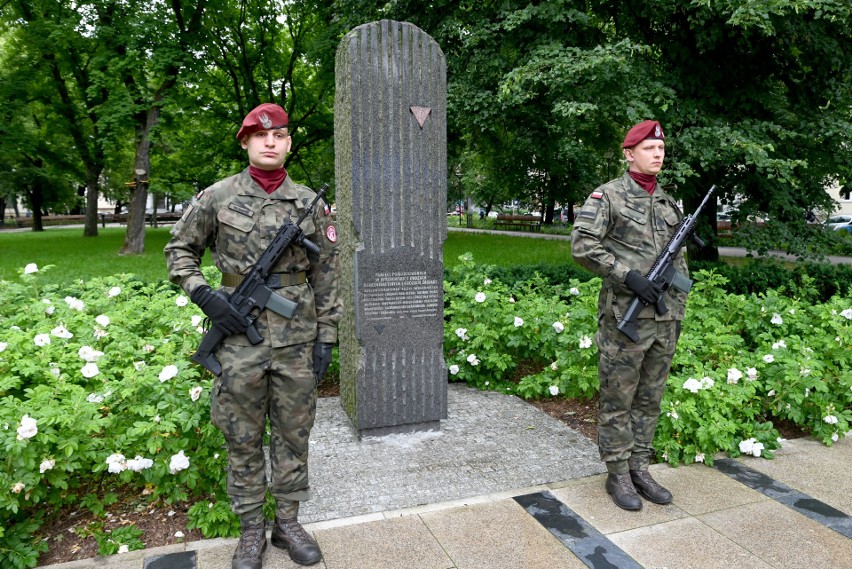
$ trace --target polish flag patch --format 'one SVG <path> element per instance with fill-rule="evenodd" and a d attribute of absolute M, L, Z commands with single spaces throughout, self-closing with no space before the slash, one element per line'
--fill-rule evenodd
<path fill-rule="evenodd" d="M 591 193 L 590 197 L 596 199 L 600 199 L 603 197 L 603 193 L 599 191 L 593 191 L 595 192 Z"/>
<path fill-rule="evenodd" d="M 328 225 L 326 229 L 326 236 L 330 243 L 336 243 L 337 239 L 336 229 L 334 225 Z"/>

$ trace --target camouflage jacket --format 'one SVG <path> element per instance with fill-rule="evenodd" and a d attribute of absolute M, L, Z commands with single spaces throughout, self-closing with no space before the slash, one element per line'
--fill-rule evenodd
<path fill-rule="evenodd" d="M 171 232 L 172 237 L 165 250 L 170 279 L 189 294 L 198 286 L 207 284 L 200 268 L 203 253 L 209 248 L 216 266 L 224 273 L 243 275 L 248 273 L 288 218 L 295 222 L 314 198 L 316 194 L 308 188 L 294 183 L 289 176 L 272 194 L 268 194 L 255 183 L 247 170 L 220 181 L 197 195 Z M 319 259 L 310 259 L 303 246 L 288 247 L 270 273 L 306 273 L 306 282 L 276 289 L 276 293 L 299 304 L 293 319 L 287 319 L 269 310 L 263 310 L 255 324 L 266 346 L 281 347 L 313 341 L 337 343 L 337 327 L 342 311 L 338 290 L 338 253 L 336 229 L 332 219 L 319 201 L 313 213 L 300 225 L 307 237 L 321 248 Z M 250 345 L 246 336 L 241 334 L 228 337 L 224 343 Z M 222 287 L 230 294 L 234 288 Z"/>
<path fill-rule="evenodd" d="M 610 307 L 617 320 L 625 312 L 634 295 L 624 283 L 628 270 L 635 269 L 646 276 L 676 230 L 684 216 L 674 200 L 658 184 L 652 196 L 642 188 L 626 172 L 623 176 L 599 187 L 592 192 L 576 216 L 572 237 L 572 254 L 577 262 L 604 279 L 599 300 L 599 315 L 603 315 Z M 653 306 L 647 306 L 639 313 L 639 318 L 655 318 L 659 320 L 683 320 L 687 295 L 671 288 L 664 297 L 669 313 L 657 315 Z M 687 277 L 688 272 L 682 249 L 675 258 L 675 269 Z"/>

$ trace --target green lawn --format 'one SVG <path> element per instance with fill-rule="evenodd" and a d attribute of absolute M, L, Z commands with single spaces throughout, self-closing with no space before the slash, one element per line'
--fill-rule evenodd
<path fill-rule="evenodd" d="M 40 275 L 44 283 L 50 283 L 123 273 L 132 273 L 145 280 L 166 279 L 167 274 L 163 249 L 169 238 L 169 228 L 146 229 L 145 254 L 136 256 L 120 256 L 118 252 L 124 244 L 125 228 L 99 228 L 99 237 L 83 237 L 81 228 L 51 228 L 41 232 L 0 232 L 0 280 L 14 280 L 28 263 L 36 263 L 40 269 L 48 264 L 56 267 Z M 449 267 L 456 265 L 460 255 L 469 251 L 478 263 L 506 266 L 510 265 L 547 263 L 552 264 L 572 263 L 569 241 L 519 237 L 504 235 L 459 233 L 450 231 L 445 245 L 444 254 L 445 265 Z"/>

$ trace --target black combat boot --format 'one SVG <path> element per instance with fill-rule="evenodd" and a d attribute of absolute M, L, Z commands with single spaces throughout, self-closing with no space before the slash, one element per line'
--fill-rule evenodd
<path fill-rule="evenodd" d="M 282 549 L 287 549 L 290 557 L 293 561 L 302 565 L 312 565 L 322 560 L 322 554 L 318 544 L 295 519 L 284 519 L 276 517 L 271 539 L 272 545 Z"/>
<path fill-rule="evenodd" d="M 672 493 L 655 481 L 647 470 L 630 470 L 630 476 L 636 490 L 645 498 L 654 503 L 663 505 L 671 503 L 673 499 Z"/>
<path fill-rule="evenodd" d="M 241 531 L 240 539 L 232 560 L 232 569 L 261 569 L 262 565 L 262 557 L 267 545 L 266 542 L 265 525 L 261 523 L 258 525 L 248 526 L 244 526 Z"/>
<path fill-rule="evenodd" d="M 622 509 L 634 511 L 642 509 L 642 501 L 636 491 L 633 484 L 629 473 L 617 474 L 610 473 L 607 478 L 605 486 L 606 490 L 611 496 L 615 504 Z"/>

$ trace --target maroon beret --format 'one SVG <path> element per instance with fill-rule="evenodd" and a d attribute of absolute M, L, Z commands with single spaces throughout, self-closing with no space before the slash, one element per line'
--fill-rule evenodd
<path fill-rule="evenodd" d="M 265 103 L 258 106 L 248 113 L 244 119 L 236 137 L 241 140 L 243 137 L 262 130 L 278 129 L 287 127 L 289 123 L 288 115 L 279 105 L 271 103 Z"/>
<path fill-rule="evenodd" d="M 651 120 L 646 120 L 630 128 L 624 140 L 622 148 L 630 148 L 647 139 L 657 139 L 664 140 L 665 138 L 663 131 L 659 122 Z"/>

